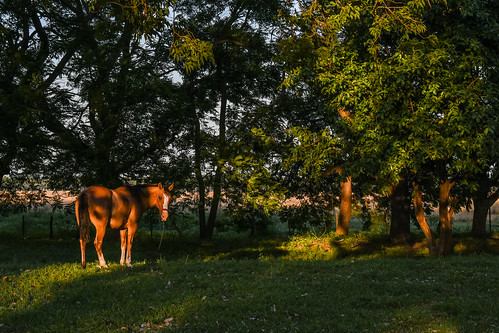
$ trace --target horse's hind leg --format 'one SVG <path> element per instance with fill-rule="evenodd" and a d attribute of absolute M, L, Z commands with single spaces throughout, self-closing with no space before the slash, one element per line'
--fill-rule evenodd
<path fill-rule="evenodd" d="M 100 267 L 108 267 L 104 258 L 102 250 L 102 244 L 106 229 L 105 224 L 104 226 L 100 228 L 96 228 L 96 236 L 94 242 L 95 248 L 98 256 L 99 262 Z"/>
<path fill-rule="evenodd" d="M 81 257 L 81 268 L 85 269 L 86 267 L 85 253 L 86 245 L 87 242 L 84 240 L 80 239 Z"/>
<path fill-rule="evenodd" d="M 133 240 L 136 229 L 136 227 L 129 227 L 128 231 L 127 240 L 127 246 L 126 263 L 128 267 L 132 267 L 131 262 L 131 256 Z"/>
<path fill-rule="evenodd" d="M 127 229 L 122 229 L 124 230 L 120 230 L 121 246 L 121 255 L 120 264 L 123 265 L 125 264 L 125 257 L 127 241 Z"/>

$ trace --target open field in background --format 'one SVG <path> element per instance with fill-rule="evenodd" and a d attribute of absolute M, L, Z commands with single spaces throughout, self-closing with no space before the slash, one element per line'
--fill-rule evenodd
<path fill-rule="evenodd" d="M 157 221 L 157 213 L 145 216 L 134 243 L 131 269 L 119 266 L 120 246 L 117 234 L 108 231 L 103 247 L 110 269 L 98 269 L 95 251 L 91 242 L 87 247 L 88 270 L 79 269 L 80 256 L 77 230 L 74 216 L 68 212 L 56 211 L 53 216 L 53 238 L 49 239 L 47 225 L 52 215 L 50 209 L 25 213 L 25 238 L 21 233 L 22 214 L 0 218 L 0 332 L 161 332 L 495 332 L 499 331 L 498 305 L 499 239 L 497 216 L 493 215 L 494 233 L 487 239 L 477 240 L 467 236 L 465 231 L 470 221 L 455 219 L 456 236 L 456 255 L 446 258 L 429 258 L 420 233 L 416 233 L 413 245 L 392 245 L 384 231 L 361 232 L 362 222 L 356 219 L 352 220 L 352 234 L 343 238 L 324 233 L 317 228 L 305 234 L 290 236 L 286 224 L 277 220 L 267 229 L 250 238 L 248 231 L 238 233 L 230 224 L 216 232 L 213 241 L 200 243 L 197 239 L 197 225 L 193 217 L 176 215 L 175 219 L 183 234 L 179 234 L 168 226 L 159 249 L 162 227 Z"/>
<path fill-rule="evenodd" d="M 43 193 L 46 204 L 42 208 L 32 210 L 28 213 L 13 214 L 8 217 L 0 216 L 0 221 L 8 219 L 12 221 L 5 223 L 0 223 L 0 232 L 5 231 L 15 233 L 19 232 L 24 237 L 32 235 L 38 236 L 49 233 L 49 226 L 51 215 L 56 221 L 57 227 L 52 233 L 66 234 L 72 230 L 76 230 L 76 220 L 74 216 L 74 202 L 77 197 L 67 191 L 47 191 Z M 460 233 L 470 232 L 473 211 L 462 210 L 453 214 L 453 231 Z M 189 231 L 198 230 L 198 224 L 187 214 L 176 212 L 175 201 L 172 206 L 172 214 L 170 218 L 182 230 Z M 499 231 L 499 200 L 491 207 L 490 214 L 487 218 L 487 232 Z M 158 229 L 157 212 L 150 210 L 143 218 L 140 226 L 141 230 L 150 230 L 152 225 L 154 231 Z M 274 218 L 270 233 L 287 236 L 294 231 L 289 231 L 286 222 Z M 351 222 L 351 231 L 361 231 L 364 223 L 356 216 L 354 210 Z M 384 221 L 372 222 L 371 231 L 382 233 L 386 233 L 386 226 Z M 435 230 L 438 224 L 438 208 L 433 213 L 427 216 L 430 227 Z M 54 201 L 60 202 L 62 209 L 56 209 L 53 214 L 48 213 Z M 313 233 L 322 234 L 323 230 L 319 227 L 309 226 Z M 291 205 L 298 205 L 299 201 L 290 199 L 286 202 Z M 183 200 L 191 200 L 192 198 L 184 196 L 176 199 L 177 203 Z M 223 221 L 219 231 L 226 231 L 228 226 Z M 418 233 L 418 228 L 414 220 L 412 231 Z M 25 220 L 23 233 L 23 215 Z"/>

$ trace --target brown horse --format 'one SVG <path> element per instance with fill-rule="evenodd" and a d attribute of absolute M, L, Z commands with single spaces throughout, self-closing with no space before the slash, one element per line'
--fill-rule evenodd
<path fill-rule="evenodd" d="M 81 259 L 81 267 L 86 269 L 85 251 L 87 243 L 90 239 L 90 222 L 96 227 L 96 235 L 94 243 L 99 261 L 100 267 L 107 267 L 102 250 L 102 243 L 108 224 L 111 228 L 120 230 L 121 242 L 121 265 L 125 264 L 125 250 L 126 252 L 126 264 L 131 268 L 131 251 L 134 235 L 143 212 L 155 206 L 158 208 L 162 221 L 166 221 L 169 214 L 169 207 L 172 197 L 170 192 L 173 188 L 173 183 L 167 190 L 160 183 L 156 185 L 144 185 L 120 187 L 113 190 L 99 186 L 91 186 L 80 193 L 75 202 L 75 211 L 80 233 Z"/>

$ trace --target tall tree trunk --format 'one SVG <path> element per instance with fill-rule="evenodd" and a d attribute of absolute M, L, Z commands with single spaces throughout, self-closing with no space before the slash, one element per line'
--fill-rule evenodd
<path fill-rule="evenodd" d="M 211 238 L 216 224 L 217 213 L 221 197 L 222 181 L 222 172 L 224 161 L 226 157 L 225 149 L 226 143 L 226 123 L 227 101 L 227 86 L 225 78 L 225 71 L 226 67 L 223 59 L 218 63 L 217 70 L 217 76 L 219 84 L 219 89 L 221 101 L 220 102 L 219 127 L 219 132 L 217 152 L 216 156 L 217 158 L 216 164 L 217 164 L 214 178 L 213 189 L 213 197 L 207 224 L 207 238 Z"/>
<path fill-rule="evenodd" d="M 201 138 L 201 130 L 200 121 L 194 109 L 195 116 L 193 117 L 194 127 L 194 170 L 196 178 L 198 185 L 198 193 L 199 197 L 197 209 L 198 209 L 198 214 L 200 230 L 200 238 L 205 239 L 209 238 L 209 234 L 206 223 L 206 214 L 205 210 L 206 204 L 206 192 L 204 179 L 202 173 L 202 164 L 201 151 L 202 147 Z"/>
<path fill-rule="evenodd" d="M 389 194 L 391 211 L 391 218 L 390 237 L 393 243 L 406 243 L 410 241 L 410 195 L 407 181 L 405 176 L 401 176 L 399 182 L 391 186 L 389 190 Z"/>
<path fill-rule="evenodd" d="M 361 207 L 363 224 L 362 230 L 367 231 L 371 228 L 372 224 L 371 216 L 368 204 L 368 202 L 364 196 L 361 196 L 360 201 L 362 208 Z"/>
<path fill-rule="evenodd" d="M 435 241 L 432 234 L 431 230 L 428 224 L 424 214 L 423 203 L 421 191 L 418 183 L 413 181 L 413 187 L 414 195 L 413 199 L 415 211 L 416 218 L 425 236 L 428 249 L 431 256 L 435 255 Z"/>
<path fill-rule="evenodd" d="M 196 111 L 195 93 L 192 84 L 186 84 L 186 92 L 189 99 L 189 108 L 192 121 L 193 140 L 194 158 L 194 171 L 198 189 L 197 187 L 199 197 L 197 205 L 197 209 L 200 231 L 200 239 L 207 239 L 209 235 L 206 223 L 206 213 L 205 209 L 206 205 L 206 189 L 204 179 L 202 172 L 202 149 L 201 126 L 200 120 Z"/>
<path fill-rule="evenodd" d="M 340 181 L 340 204 L 339 215 L 336 221 L 336 235 L 347 235 L 349 231 L 349 227 L 351 214 L 352 190 L 352 182 L 351 177 L 346 177 L 344 180 Z M 338 172 L 341 177 L 342 175 L 342 166 L 337 166 L 332 170 Z"/>
<path fill-rule="evenodd" d="M 452 230 L 452 217 L 454 206 L 451 201 L 450 191 L 454 183 L 449 181 L 448 179 L 444 179 L 440 184 L 439 205 L 439 219 L 441 228 L 440 233 L 439 242 L 436 250 L 436 254 L 440 256 L 452 254 L 454 248 Z"/>
<path fill-rule="evenodd" d="M 488 211 L 491 205 L 489 205 L 487 198 L 482 198 L 477 195 L 473 197 L 473 204 L 474 212 L 473 210 L 472 230 L 471 232 L 473 236 L 480 238 L 485 237 L 487 233 L 486 228 L 487 219 Z"/>
<path fill-rule="evenodd" d="M 336 227 L 336 235 L 347 235 L 349 231 L 349 227 L 351 214 L 352 190 L 352 184 L 351 177 L 346 177 L 345 181 L 340 182 L 341 193 L 340 200 L 340 209 Z"/>

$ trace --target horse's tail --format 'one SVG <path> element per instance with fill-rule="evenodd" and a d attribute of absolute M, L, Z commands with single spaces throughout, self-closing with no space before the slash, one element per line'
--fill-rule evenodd
<path fill-rule="evenodd" d="M 87 196 L 84 191 L 77 199 L 76 204 L 76 215 L 79 228 L 80 236 L 80 240 L 87 242 L 90 240 L 90 219 L 88 209 L 88 200 Z"/>

